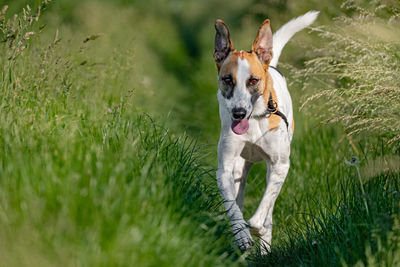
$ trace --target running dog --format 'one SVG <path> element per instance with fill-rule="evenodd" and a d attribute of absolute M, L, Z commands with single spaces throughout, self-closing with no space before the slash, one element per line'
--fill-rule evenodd
<path fill-rule="evenodd" d="M 258 33 L 250 51 L 235 51 L 228 27 L 222 20 L 217 20 L 215 24 L 216 31 L 214 57 L 218 71 L 218 88 L 219 113 L 221 121 L 221 132 L 218 147 L 218 169 L 216 174 L 218 185 L 232 228 L 236 244 L 242 251 L 252 247 L 254 243 L 250 231 L 260 237 L 261 253 L 267 253 L 270 249 L 273 222 L 272 217 L 274 205 L 285 179 L 289 169 L 290 144 L 293 136 L 294 126 L 292 103 L 284 76 L 276 68 L 279 57 L 284 46 L 294 34 L 312 24 L 320 13 L 316 11 L 311 11 L 283 25 L 273 36 L 270 26 L 270 20 L 266 19 L 259 28 Z M 257 210 L 246 224 L 242 212 L 246 178 L 253 162 L 265 161 L 268 169 L 266 177 L 267 187 Z"/>

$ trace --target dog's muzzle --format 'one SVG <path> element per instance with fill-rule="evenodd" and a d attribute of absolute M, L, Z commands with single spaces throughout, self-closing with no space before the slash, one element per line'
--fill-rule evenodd
<path fill-rule="evenodd" d="M 232 112 L 233 119 L 237 120 L 241 120 L 245 118 L 247 113 L 247 111 L 243 108 L 234 108 L 233 107 Z"/>
<path fill-rule="evenodd" d="M 238 108 L 236 107 L 232 109 L 232 116 L 233 118 L 231 128 L 234 133 L 238 135 L 240 135 L 244 134 L 248 130 L 249 126 L 248 118 L 246 117 L 247 113 L 247 110 L 241 107 Z"/>

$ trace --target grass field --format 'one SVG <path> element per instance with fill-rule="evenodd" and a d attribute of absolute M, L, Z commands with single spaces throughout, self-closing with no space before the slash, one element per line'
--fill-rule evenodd
<path fill-rule="evenodd" d="M 212 56 L 214 37 L 213 21 L 222 17 L 230 26 L 236 47 L 248 49 L 262 20 L 269 16 L 274 31 L 291 18 L 317 8 L 322 12 L 316 25 L 332 25 L 334 16 L 352 16 L 357 11 L 340 9 L 341 2 L 308 0 L 300 4 L 296 1 L 167 1 L 155 0 L 143 1 L 59 0 L 43 5 L 37 20 L 38 1 L 0 1 L 2 5 L 9 4 L 9 10 L 0 16 L 2 36 L 0 64 L 2 69 L 0 97 L 0 266 L 266 266 L 395 266 L 400 264 L 400 164 L 399 145 L 380 133 L 350 137 L 342 124 L 321 125 L 315 111 L 329 113 L 321 99 L 312 107 L 299 108 L 309 96 L 323 90 L 317 82 L 314 89 L 302 90 L 303 82 L 293 69 L 305 69 L 307 61 L 319 55 L 316 48 L 324 46 L 324 41 L 316 32 L 302 31 L 283 50 L 280 68 L 287 78 L 295 107 L 296 129 L 292 145 L 291 168 L 274 210 L 274 227 L 272 253 L 262 257 L 256 248 L 242 255 L 234 245 L 215 180 L 217 142 L 219 135 L 216 72 Z M 259 203 L 265 187 L 265 165 L 258 164 L 250 171 L 245 201 L 245 218 L 249 219 Z M 21 11 L 29 3 L 32 11 Z M 399 60 L 398 53 L 393 53 L 394 59 Z M 20 14 L 13 20 L 13 13 Z"/>

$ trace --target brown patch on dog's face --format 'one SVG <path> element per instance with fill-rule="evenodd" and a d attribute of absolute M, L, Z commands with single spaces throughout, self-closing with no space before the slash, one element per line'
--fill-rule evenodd
<path fill-rule="evenodd" d="M 261 62 L 255 53 L 251 52 L 252 53 L 245 52 L 244 58 L 246 59 L 250 66 L 250 76 L 255 79 L 258 80 L 257 84 L 252 85 L 251 82 L 248 86 L 249 90 L 253 91 L 253 92 L 257 91 L 258 93 L 262 94 L 264 90 L 266 82 L 266 70 Z"/>
<path fill-rule="evenodd" d="M 264 68 L 264 66 L 258 58 L 256 54 L 252 52 L 240 51 L 235 50 L 229 54 L 229 55 L 224 61 L 222 65 L 219 70 L 219 74 L 220 88 L 222 93 L 224 97 L 229 98 L 233 95 L 234 88 L 237 84 L 238 66 L 238 59 L 246 60 L 250 68 L 248 78 L 245 85 L 248 91 L 253 95 L 262 95 L 264 90 L 265 85 L 266 71 Z"/>

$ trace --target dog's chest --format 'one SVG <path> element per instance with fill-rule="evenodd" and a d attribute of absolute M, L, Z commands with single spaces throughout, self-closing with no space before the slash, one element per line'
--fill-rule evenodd
<path fill-rule="evenodd" d="M 268 156 L 265 152 L 264 149 L 256 144 L 248 143 L 246 143 L 241 153 L 241 157 L 242 157 L 248 161 L 253 162 L 257 162 L 265 160 L 269 157 Z"/>
<path fill-rule="evenodd" d="M 252 162 L 256 162 L 260 161 L 265 160 L 270 157 L 269 153 L 271 144 L 276 138 L 274 132 L 268 130 L 269 123 L 267 118 L 261 121 L 257 120 L 251 120 L 249 129 L 247 133 L 243 136 L 245 140 L 245 145 L 240 155 L 247 160 Z"/>

